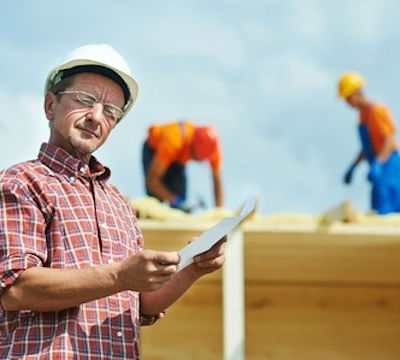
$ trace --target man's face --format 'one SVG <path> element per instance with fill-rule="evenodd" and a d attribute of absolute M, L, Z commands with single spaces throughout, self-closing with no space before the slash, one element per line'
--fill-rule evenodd
<path fill-rule="evenodd" d="M 354 108 L 359 108 L 361 104 L 361 100 L 362 94 L 360 90 L 356 90 L 352 95 L 348 96 L 345 100 L 346 100 L 347 104 Z"/>
<path fill-rule="evenodd" d="M 45 106 L 46 115 L 50 123 L 51 132 L 49 143 L 62 148 L 67 151 L 73 156 L 87 163 L 92 153 L 104 143 L 113 128 L 116 124 L 116 121 L 112 121 L 109 116 L 103 112 L 104 108 L 104 104 L 114 105 L 118 108 L 122 108 L 124 103 L 124 96 L 121 87 L 111 79 L 95 73 L 80 73 L 72 76 L 74 76 L 73 85 L 68 88 L 65 93 L 57 96 L 51 93 L 46 93 Z M 92 107 L 83 105 L 74 91 L 81 92 L 92 95 L 100 101 Z"/>

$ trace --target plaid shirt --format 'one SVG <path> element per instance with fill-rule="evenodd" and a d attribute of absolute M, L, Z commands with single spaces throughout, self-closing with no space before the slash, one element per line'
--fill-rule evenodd
<path fill-rule="evenodd" d="M 0 172 L 0 295 L 25 269 L 35 266 L 69 269 L 81 268 L 119 261 L 140 251 L 143 246 L 143 239 L 132 210 L 115 187 L 107 183 L 110 173 L 109 169 L 103 166 L 92 156 L 89 166 L 74 158 L 64 151 L 49 144 L 42 144 L 38 159 L 18 164 Z M 139 293 L 132 291 L 126 291 L 64 310 L 51 312 L 23 311 L 6 311 L 0 308 L 0 359 L 138 359 L 139 325 L 154 322 L 154 318 L 141 317 L 139 313 Z"/>

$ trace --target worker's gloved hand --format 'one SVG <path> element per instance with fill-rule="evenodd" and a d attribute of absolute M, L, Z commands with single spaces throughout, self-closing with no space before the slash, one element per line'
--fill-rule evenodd
<path fill-rule="evenodd" d="M 353 175 L 355 167 L 356 167 L 353 163 L 348 169 L 345 174 L 343 180 L 345 184 L 350 184 L 352 180 Z"/>
<path fill-rule="evenodd" d="M 375 160 L 372 160 L 370 164 L 370 169 L 368 173 L 367 178 L 370 182 L 374 183 L 376 182 L 381 178 L 382 174 L 382 165 L 379 161 Z"/>
<path fill-rule="evenodd" d="M 175 196 L 175 197 L 173 200 L 170 204 L 171 207 L 174 208 L 181 210 L 187 213 L 191 213 L 191 209 L 184 199 L 179 196 Z"/>

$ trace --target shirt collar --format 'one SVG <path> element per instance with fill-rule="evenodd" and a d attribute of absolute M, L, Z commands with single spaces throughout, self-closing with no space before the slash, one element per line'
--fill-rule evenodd
<path fill-rule="evenodd" d="M 89 179 L 94 179 L 107 181 L 111 175 L 110 169 L 104 166 L 93 156 L 90 157 L 89 166 L 80 160 L 75 158 L 63 149 L 47 143 L 42 143 L 38 156 L 38 159 L 56 173 L 60 173 L 69 176 L 76 176 L 74 177 L 82 176 Z"/>

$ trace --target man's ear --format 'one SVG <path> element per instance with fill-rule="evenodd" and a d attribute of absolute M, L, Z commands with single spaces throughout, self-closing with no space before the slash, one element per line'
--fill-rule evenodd
<path fill-rule="evenodd" d="M 57 100 L 56 95 L 50 92 L 47 92 L 45 96 L 44 105 L 44 109 L 47 119 L 50 120 L 50 121 L 54 119 L 54 113 L 55 107 Z"/>

